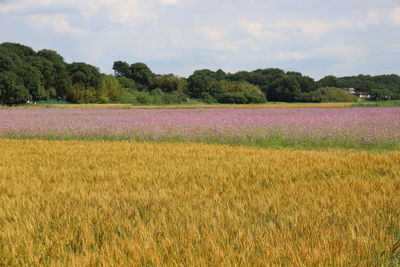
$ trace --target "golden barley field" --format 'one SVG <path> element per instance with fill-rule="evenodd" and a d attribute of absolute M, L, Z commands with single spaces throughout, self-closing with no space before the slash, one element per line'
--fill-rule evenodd
<path fill-rule="evenodd" d="M 400 152 L 382 153 L 339 151 L 304 151 L 264 149 L 196 144 L 62 141 L 0 140 L 0 266 L 265 266 L 272 265 L 295 266 L 394 266 L 399 263 L 399 248 L 395 246 L 400 237 Z"/>

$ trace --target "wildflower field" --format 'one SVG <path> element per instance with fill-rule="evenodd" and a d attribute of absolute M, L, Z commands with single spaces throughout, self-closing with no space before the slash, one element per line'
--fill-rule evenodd
<path fill-rule="evenodd" d="M 73 139 L 98 140 L 171 141 L 240 144 L 269 147 L 342 148 L 386 149 L 400 150 L 400 107 L 390 107 L 388 108 L 258 108 L 178 109 L 8 109 L 0 110 L 0 137 L 7 138 Z"/>
<path fill-rule="evenodd" d="M 400 107 L 366 108 L 296 108 L 142 109 L 97 108 L 77 109 L 0 109 L 0 266 L 299 266 L 399 266 L 400 259 Z"/>

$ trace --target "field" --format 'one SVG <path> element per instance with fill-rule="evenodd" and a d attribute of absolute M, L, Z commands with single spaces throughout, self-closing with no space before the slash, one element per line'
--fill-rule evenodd
<path fill-rule="evenodd" d="M 79 108 L 0 108 L 0 266 L 264 266 L 398 266 L 400 261 L 400 107 L 306 107 L 210 108 L 157 108 L 140 109 L 110 105 Z"/>
<path fill-rule="evenodd" d="M 331 148 L 370 149 L 400 150 L 400 107 L 378 108 L 316 108 L 239 108 L 231 109 L 227 108 L 167 109 L 53 109 L 8 109 L 0 110 L 0 137 L 7 138 L 23 138 L 93 140 L 117 140 L 195 142 L 243 145 L 249 145 L 261 147 L 288 147 L 312 149 Z"/>
<path fill-rule="evenodd" d="M 293 151 L 197 144 L 61 141 L 1 140 L 0 148 L 0 265 L 31 265 L 106 266 L 139 265 L 145 266 L 178 265 L 224 266 L 231 265 L 249 266 L 282 265 L 310 266 L 315 265 L 397 265 L 399 255 L 395 245 L 400 238 L 400 156 L 399 152 L 381 153 L 339 151 Z"/>

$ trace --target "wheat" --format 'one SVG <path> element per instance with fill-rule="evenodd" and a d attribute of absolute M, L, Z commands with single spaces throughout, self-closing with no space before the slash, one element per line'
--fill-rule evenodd
<path fill-rule="evenodd" d="M 367 152 L 268 150 L 218 145 L 118 142 L 42 141 L 0 140 L 0 265 L 101 266 L 151 265 L 242 266 L 288 265 L 306 266 L 323 265 L 394 265 L 399 261 L 394 247 L 400 236 L 400 153 L 371 153 Z"/>

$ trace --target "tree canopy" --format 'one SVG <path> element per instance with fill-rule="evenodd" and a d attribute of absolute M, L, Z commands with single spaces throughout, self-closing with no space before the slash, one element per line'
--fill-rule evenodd
<path fill-rule="evenodd" d="M 157 75 L 143 62 L 128 63 L 123 61 L 115 61 L 113 65 L 114 75 L 102 74 L 98 68 L 85 62 L 79 62 L 67 63 L 56 51 L 45 49 L 36 52 L 31 48 L 21 44 L 7 42 L 0 44 L 0 105 L 7 105 L 23 104 L 29 101 L 54 100 L 65 100 L 75 103 L 93 103 L 124 102 L 148 104 L 153 103 L 180 103 L 190 98 L 207 103 L 262 103 L 267 101 L 302 102 L 357 101 L 357 98 L 338 88 L 354 88 L 359 92 L 364 92 L 372 96 L 372 100 L 400 99 L 400 76 L 395 74 L 374 76 L 362 75 L 343 77 L 337 77 L 329 75 L 317 81 L 298 72 L 286 71 L 275 68 L 258 69 L 253 71 L 239 71 L 235 73 L 227 73 L 220 69 L 216 71 L 206 69 L 196 70 L 187 78 L 180 77 L 173 74 Z"/>

